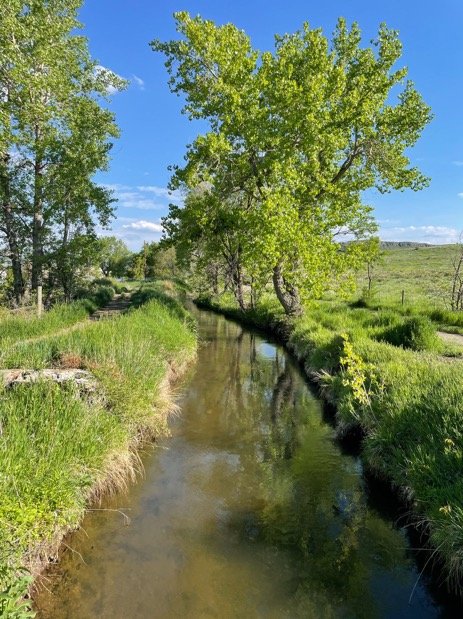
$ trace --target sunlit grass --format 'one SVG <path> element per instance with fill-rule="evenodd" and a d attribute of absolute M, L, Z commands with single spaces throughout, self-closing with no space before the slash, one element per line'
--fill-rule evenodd
<path fill-rule="evenodd" d="M 98 392 L 83 397 L 74 386 L 62 387 L 50 382 L 4 388 L 1 392 L 0 428 L 0 565 L 15 567 L 25 565 L 33 569 L 38 558 L 52 554 L 62 531 L 79 523 L 89 497 L 121 486 L 134 474 L 138 461 L 135 450 L 139 441 L 165 430 L 166 412 L 171 406 L 168 385 L 169 373 L 178 371 L 194 357 L 196 341 L 191 319 L 172 299 L 165 299 L 157 292 L 156 297 L 116 319 L 87 324 L 83 328 L 57 336 L 50 335 L 35 342 L 17 343 L 6 339 L 0 353 L 0 366 L 4 368 L 42 368 L 74 365 L 92 371 L 99 384 Z M 0 582 L 3 590 L 8 583 Z"/>
<path fill-rule="evenodd" d="M 17 315 L 10 313 L 6 313 L 0 314 L 0 343 L 5 346 L 9 342 L 50 334 L 56 331 L 70 326 L 80 321 L 84 320 L 96 309 L 96 305 L 88 299 L 73 302 L 70 304 L 60 304 L 55 306 L 40 317 L 34 313 L 25 315 L 23 314 Z"/>

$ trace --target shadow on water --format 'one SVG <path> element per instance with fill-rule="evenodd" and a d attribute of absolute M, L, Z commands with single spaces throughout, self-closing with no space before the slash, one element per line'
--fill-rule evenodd
<path fill-rule="evenodd" d="M 298 367 L 280 347 L 230 321 L 202 311 L 198 315 L 202 343 L 196 367 L 185 384 L 180 402 L 182 414 L 172 420 L 172 437 L 163 440 L 145 460 L 146 477 L 125 496 L 114 497 L 103 506 L 106 511 L 89 512 L 81 531 L 72 536 L 60 564 L 50 571 L 46 588 L 36 598 L 42 618 L 270 617 L 281 618 L 428 618 L 452 616 L 452 609 L 433 597 L 419 573 L 405 529 L 397 526 L 398 512 L 381 503 L 382 494 L 366 481 L 357 455 L 341 450 L 321 406 Z M 132 520 L 126 527 L 119 511 L 126 510 Z"/>

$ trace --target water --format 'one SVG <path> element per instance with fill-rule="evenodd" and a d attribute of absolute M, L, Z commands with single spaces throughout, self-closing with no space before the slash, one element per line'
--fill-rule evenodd
<path fill-rule="evenodd" d="M 172 423 L 172 437 L 163 439 L 144 460 L 146 475 L 127 495 L 115 497 L 103 506 L 104 510 L 89 512 L 81 531 L 71 537 L 60 564 L 50 574 L 46 589 L 36 598 L 41 617 L 57 619 L 212 618 L 421 618 L 448 616 L 433 600 L 420 579 L 409 604 L 409 597 L 419 576 L 405 533 L 375 506 L 362 475 L 361 464 L 356 457 L 343 454 L 333 439 L 333 428 L 323 419 L 323 411 L 297 367 L 282 349 L 225 319 L 202 311 L 199 315 L 201 345 L 197 363 L 182 388 L 181 413 Z M 129 526 L 122 513 L 130 517 Z"/>

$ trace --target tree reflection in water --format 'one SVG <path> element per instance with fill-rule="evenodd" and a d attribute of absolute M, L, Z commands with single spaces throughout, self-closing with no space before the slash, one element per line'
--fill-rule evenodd
<path fill-rule="evenodd" d="M 217 400 L 222 402 L 222 435 L 242 436 L 238 444 L 239 465 L 229 481 L 234 488 L 227 501 L 228 527 L 242 538 L 288 550 L 297 565 L 291 587 L 302 605 L 311 604 L 318 596 L 329 597 L 336 607 L 355 610 L 356 616 L 375 617 L 377 602 L 368 584 L 371 574 L 381 568 L 389 571 L 404 564 L 404 539 L 367 506 L 364 485 L 357 460 L 342 454 L 333 440 L 333 429 L 323 421 L 319 402 L 313 396 L 295 364 L 277 348 L 261 342 L 255 335 L 244 332 L 241 328 L 224 321 L 221 325 L 222 335 L 209 350 L 209 354 L 216 355 L 221 371 L 221 380 L 215 383 L 219 392 Z M 239 331 L 225 365 L 221 345 L 230 329 Z"/>

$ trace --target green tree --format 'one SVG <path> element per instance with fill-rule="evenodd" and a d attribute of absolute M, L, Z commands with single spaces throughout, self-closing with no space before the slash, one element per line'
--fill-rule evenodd
<path fill-rule="evenodd" d="M 210 130 L 196 139 L 187 151 L 185 167 L 177 168 L 172 179 L 172 188 L 183 187 L 187 193 L 199 186 L 208 187 L 201 200 L 205 209 L 223 209 L 224 201 L 240 194 L 240 208 L 229 208 L 234 227 L 243 239 L 252 231 L 253 243 L 243 242 L 240 258 L 250 277 L 272 276 L 275 292 L 287 315 L 301 312 L 301 297 L 318 296 L 335 281 L 344 287 L 352 281 L 350 275 L 372 257 L 378 244 L 369 242 L 376 229 L 371 208 L 363 202 L 363 191 L 375 187 L 381 192 L 410 188 L 415 191 L 427 186 L 428 179 L 410 163 L 406 150 L 414 145 L 432 114 L 410 81 L 405 81 L 407 69 L 393 69 L 403 50 L 397 32 L 382 25 L 372 47 L 362 47 L 360 30 L 355 23 L 349 30 L 344 20 L 339 19 L 331 44 L 320 29 L 311 29 L 307 23 L 295 34 L 276 37 L 275 53 L 254 51 L 246 34 L 230 23 L 223 27 L 181 11 L 175 15 L 181 39 L 168 42 L 152 41 L 153 50 L 165 53 L 172 92 L 186 96 L 185 113 L 192 119 L 208 120 Z M 173 207 L 165 225 L 173 235 L 187 218 Z M 193 217 L 192 231 L 201 225 L 201 210 L 196 202 L 197 217 Z M 402 88 L 396 98 L 390 91 L 401 84 Z"/>
<path fill-rule="evenodd" d="M 256 231 L 246 225 L 247 214 L 244 194 L 238 193 L 222 198 L 207 185 L 189 192 L 182 207 L 171 205 L 169 215 L 163 222 L 170 241 L 176 249 L 178 260 L 185 269 L 191 269 L 201 276 L 197 280 L 197 286 L 202 293 L 210 287 L 215 295 L 219 292 L 219 279 L 223 280 L 224 286 L 232 291 L 240 308 L 246 310 L 245 287 L 245 263 L 249 263 Z M 256 282 L 256 269 L 249 269 L 253 274 Z"/>
<path fill-rule="evenodd" d="M 126 273 L 132 256 L 132 252 L 128 248 L 124 241 L 113 236 L 99 238 L 99 266 L 104 276 L 123 277 Z"/>
<path fill-rule="evenodd" d="M 56 244 L 57 228 L 65 247 L 71 225 L 92 229 L 91 211 L 104 225 L 110 215 L 111 196 L 108 192 L 95 186 L 91 179 L 95 172 L 106 167 L 111 141 L 118 134 L 112 113 L 100 106 L 97 97 L 107 97 L 108 88 L 123 88 L 124 82 L 113 73 L 98 66 L 89 55 L 86 39 L 74 33 L 80 26 L 76 16 L 82 0 L 31 0 L 27 2 L 13 0 L 0 6 L 0 168 L 1 228 L 9 248 L 13 271 L 15 295 L 19 302 L 24 292 L 25 284 L 21 264 L 25 257 L 31 260 L 31 289 L 42 284 L 43 269 L 47 262 L 47 250 Z"/>

